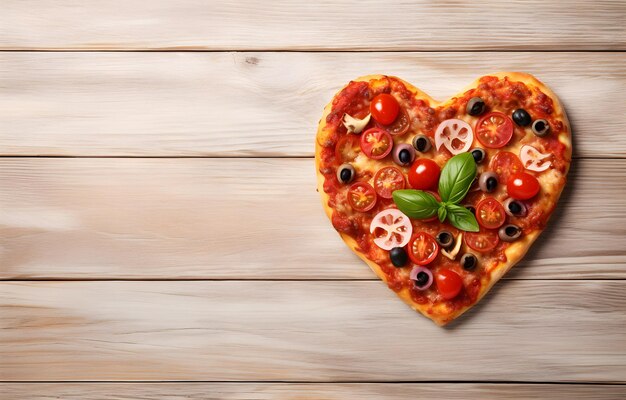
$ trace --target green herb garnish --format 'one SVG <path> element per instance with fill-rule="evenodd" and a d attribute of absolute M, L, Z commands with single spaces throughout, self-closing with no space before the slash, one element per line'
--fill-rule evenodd
<path fill-rule="evenodd" d="M 400 210 L 408 216 L 417 219 L 424 219 L 429 218 L 437 214 L 440 204 L 432 194 L 419 190 L 397 190 L 392 193 L 394 201 Z"/>
<path fill-rule="evenodd" d="M 476 175 L 476 164 L 471 153 L 461 153 L 451 158 L 444 167 L 441 173 L 439 183 L 439 191 L 442 201 L 440 202 L 429 193 L 419 190 L 398 190 L 393 192 L 393 198 L 399 210 L 411 218 L 424 219 L 437 215 L 441 222 L 447 219 L 452 225 L 463 231 L 478 232 L 479 227 L 474 215 L 463 206 L 458 205 L 466 196 Z"/>

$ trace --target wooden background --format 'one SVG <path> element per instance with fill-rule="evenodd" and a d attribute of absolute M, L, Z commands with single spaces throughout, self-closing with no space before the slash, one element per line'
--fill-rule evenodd
<path fill-rule="evenodd" d="M 29 1 L 3 0 L 0 7 L 0 399 L 251 399 L 552 398 L 626 398 L 626 5 L 625 1 L 406 1 L 342 3 L 331 1 L 217 2 L 193 0 Z M 448 328 L 439 328 L 401 303 L 341 242 L 324 215 L 315 188 L 313 154 L 316 123 L 333 93 L 351 78 L 370 73 L 396 74 L 442 100 L 481 75 L 502 70 L 530 71 L 553 88 L 565 104 L 574 129 L 574 160 L 569 183 L 551 225 L 528 255 L 477 307 Z"/>

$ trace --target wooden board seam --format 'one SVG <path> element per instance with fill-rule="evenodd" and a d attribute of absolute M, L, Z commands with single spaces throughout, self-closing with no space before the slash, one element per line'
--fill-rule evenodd
<path fill-rule="evenodd" d="M 0 278 L 0 282 L 13 282 L 17 283 L 22 282 L 77 282 L 371 282 L 380 281 L 377 277 L 370 278 L 287 278 L 283 279 L 277 278 L 242 278 L 238 279 L 232 278 L 139 278 L 135 279 L 131 278 L 59 278 L 36 277 L 32 278 Z M 615 282 L 626 281 L 626 278 L 557 278 L 532 278 L 534 279 L 514 277 L 508 278 L 506 276 L 501 279 L 508 281 L 557 282 L 569 281 L 602 282 L 606 281 Z"/>
<path fill-rule="evenodd" d="M 528 385 L 560 385 L 565 386 L 580 385 L 609 386 L 622 386 L 626 387 L 626 383 L 620 382 L 576 381 L 567 382 L 563 381 L 535 381 L 513 380 L 410 380 L 403 381 L 401 380 L 354 380 L 356 381 L 346 380 L 312 381 L 302 380 L 153 380 L 70 380 L 48 381 L 42 380 L 32 381 L 0 380 L 0 384 L 60 384 L 135 384 L 179 384 L 183 383 L 198 384 L 305 384 L 318 385 L 337 384 L 341 385 L 362 384 L 388 384 L 392 385 L 415 384 L 432 384 L 436 385 L 455 384 L 475 384 L 498 385 L 515 385 L 519 384 Z"/>
<path fill-rule="evenodd" d="M 376 53 L 380 54 L 391 53 L 466 53 L 470 52 L 475 53 L 617 53 L 624 53 L 626 50 L 614 49 L 531 49 L 527 50 L 521 49 L 479 49 L 461 48 L 446 50 L 423 49 L 419 50 L 410 49 L 388 50 L 339 49 L 335 50 L 297 49 L 239 49 L 235 48 L 231 49 L 178 48 L 148 48 L 126 49 L 122 48 L 112 49 L 95 49 L 85 48 L 81 49 L 63 48 L 36 48 L 20 47 L 10 48 L 0 48 L 0 53 L 61 53 L 65 52 L 70 53 L 247 53 L 251 54 L 256 53 L 318 53 L 322 54 L 341 53 Z"/>

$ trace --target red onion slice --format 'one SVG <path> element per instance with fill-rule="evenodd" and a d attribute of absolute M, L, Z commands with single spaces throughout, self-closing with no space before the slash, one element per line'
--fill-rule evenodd
<path fill-rule="evenodd" d="M 421 285 L 423 286 L 418 286 L 416 282 L 415 283 L 415 287 L 419 290 L 425 290 L 429 288 L 432 284 L 433 282 L 433 275 L 431 271 L 427 268 L 420 266 L 415 266 L 412 270 L 410 274 L 410 278 L 411 280 L 416 281 L 417 277 L 417 275 L 421 272 L 423 272 L 427 274 L 429 278 L 425 285 Z"/>

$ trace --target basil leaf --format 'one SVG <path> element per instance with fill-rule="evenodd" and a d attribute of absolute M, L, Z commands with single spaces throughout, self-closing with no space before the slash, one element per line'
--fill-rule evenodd
<path fill-rule="evenodd" d="M 475 232 L 479 232 L 479 226 L 474 215 L 470 211 L 464 207 L 459 205 L 454 204 L 446 205 L 447 211 L 447 217 L 451 224 L 457 228 L 464 231 Z"/>
<path fill-rule="evenodd" d="M 434 196 L 429 193 L 419 190 L 397 190 L 392 193 L 393 199 L 399 210 L 411 218 L 420 219 L 430 218 L 438 213 L 439 203 Z"/>
<path fill-rule="evenodd" d="M 439 218 L 440 222 L 444 222 L 446 218 L 447 214 L 447 209 L 445 204 L 440 204 L 438 211 L 438 220 Z"/>
<path fill-rule="evenodd" d="M 476 175 L 476 164 L 471 153 L 462 153 L 453 157 L 447 162 L 442 171 L 439 182 L 439 194 L 444 202 L 457 203 L 461 201 L 466 195 Z"/>

